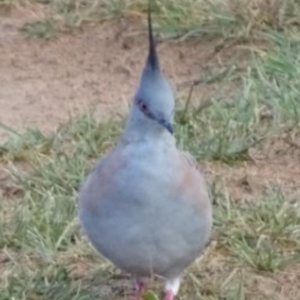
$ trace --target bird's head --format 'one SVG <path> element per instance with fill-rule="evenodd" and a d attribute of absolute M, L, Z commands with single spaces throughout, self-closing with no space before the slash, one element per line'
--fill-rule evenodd
<path fill-rule="evenodd" d="M 168 81 L 164 76 L 160 66 L 152 31 L 151 13 L 149 8 L 148 13 L 149 45 L 149 51 L 147 60 L 141 77 L 139 86 L 134 97 L 133 109 L 140 120 L 142 120 L 159 130 L 166 130 L 173 134 L 174 96 L 172 88 Z"/>

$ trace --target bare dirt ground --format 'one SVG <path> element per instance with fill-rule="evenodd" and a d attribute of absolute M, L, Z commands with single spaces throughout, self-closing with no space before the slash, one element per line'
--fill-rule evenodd
<path fill-rule="evenodd" d="M 85 28 L 72 34 L 62 34 L 55 38 L 47 41 L 40 39 L 29 38 L 20 30 L 26 22 L 33 20 L 43 12 L 24 9 L 15 9 L 0 18 L 0 112 L 0 121 L 8 125 L 19 128 L 35 126 L 44 130 L 53 129 L 61 122 L 67 119 L 70 113 L 77 114 L 88 108 L 95 109 L 100 117 L 110 113 L 115 114 L 126 111 L 136 87 L 145 59 L 148 44 L 141 23 L 134 20 L 113 22 Z M 175 86 L 180 89 L 185 82 L 199 77 L 200 65 L 208 63 L 208 58 L 214 50 L 214 44 L 183 44 L 165 43 L 159 46 L 159 50 L 163 66 Z"/>
<path fill-rule="evenodd" d="M 45 131 L 52 130 L 68 119 L 70 115 L 77 115 L 88 109 L 94 110 L 99 118 L 126 112 L 136 87 L 144 63 L 148 45 L 145 32 L 140 20 L 120 21 L 85 27 L 70 34 L 62 34 L 50 40 L 30 38 L 20 30 L 26 22 L 33 20 L 44 11 L 35 8 L 35 10 L 23 8 L 16 9 L 0 14 L 0 121 L 5 124 L 14 128 L 21 129 L 28 127 L 36 127 Z M 281 144 L 275 148 L 271 145 L 262 157 L 260 153 L 254 155 L 259 161 L 259 166 L 255 164 L 232 168 L 215 163 L 209 164 L 215 174 L 223 178 L 237 195 L 251 193 L 259 187 L 265 187 L 271 184 L 282 183 L 294 190 L 300 181 L 300 172 L 295 162 L 300 160 L 299 150 Z M 218 42 L 197 42 L 174 43 L 170 42 L 159 45 L 159 52 L 163 66 L 177 90 L 177 94 L 186 94 L 191 82 L 198 78 L 203 67 L 220 64 L 224 61 L 238 61 L 244 54 L 233 49 L 214 55 L 214 49 Z M 194 101 L 199 101 L 217 87 L 199 87 Z M 0 127 L 0 140 L 7 137 L 7 132 Z M 7 176 L 3 173 L 2 178 Z"/>

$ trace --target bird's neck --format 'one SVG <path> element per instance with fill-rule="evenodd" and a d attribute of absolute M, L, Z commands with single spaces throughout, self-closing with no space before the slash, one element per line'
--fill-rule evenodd
<path fill-rule="evenodd" d="M 162 126 L 141 113 L 136 107 L 133 107 L 128 117 L 125 129 L 123 136 L 123 140 L 134 142 L 148 141 L 154 143 L 160 142 L 164 142 L 172 144 L 175 143 L 175 140 L 172 134 L 171 134 L 164 128 Z"/>

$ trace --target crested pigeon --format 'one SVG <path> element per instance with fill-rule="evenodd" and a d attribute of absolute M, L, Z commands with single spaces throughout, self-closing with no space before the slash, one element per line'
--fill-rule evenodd
<path fill-rule="evenodd" d="M 118 267 L 131 274 L 135 283 L 134 300 L 141 300 L 144 286 L 144 278 L 154 275 L 166 279 L 164 300 L 172 300 L 178 292 L 184 269 L 191 264 L 205 247 L 210 237 L 212 225 L 212 206 L 205 180 L 191 155 L 178 149 L 173 135 L 174 99 L 173 90 L 161 70 L 152 31 L 150 8 L 148 12 L 149 54 L 132 105 L 123 134 L 114 148 L 96 164 L 83 183 L 79 192 L 79 218 L 84 230 L 94 247 L 105 257 Z"/>

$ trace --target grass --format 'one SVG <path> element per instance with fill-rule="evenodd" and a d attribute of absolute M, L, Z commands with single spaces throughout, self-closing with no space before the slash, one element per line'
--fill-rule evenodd
<path fill-rule="evenodd" d="M 180 148 L 190 151 L 198 160 L 203 162 L 211 173 L 210 184 L 214 208 L 214 231 L 211 243 L 203 255 L 187 272 L 180 294 L 180 299 L 223 300 L 268 300 L 279 299 L 290 300 L 299 298 L 300 222 L 300 207 L 298 199 L 284 184 L 270 181 L 264 188 L 251 194 L 242 193 L 234 197 L 230 186 L 226 187 L 215 171 L 215 163 L 235 169 L 244 166 L 245 170 L 253 164 L 252 150 L 263 154 L 265 145 L 277 141 L 284 143 L 288 134 L 290 144 L 299 145 L 300 35 L 295 29 L 298 21 L 299 5 L 298 1 L 250 1 L 247 6 L 233 1 L 162 1 L 158 6 L 157 25 L 165 38 L 184 38 L 194 37 L 219 38 L 226 43 L 232 39 L 246 38 L 250 44 L 252 38 L 261 37 L 271 45 L 265 50 L 254 43 L 249 46 L 252 54 L 251 63 L 245 68 L 230 64 L 202 72 L 202 76 L 196 84 L 223 86 L 233 85 L 233 93 L 226 94 L 220 89 L 212 97 L 201 99 L 199 107 L 193 106 L 188 99 L 183 99 L 177 109 L 176 122 L 176 136 Z M 113 268 L 93 250 L 79 228 L 76 216 L 76 197 L 79 184 L 98 157 L 109 151 L 119 136 L 124 123 L 123 119 L 97 120 L 92 115 L 76 116 L 54 132 L 46 135 L 37 129 L 29 129 L 24 132 L 11 131 L 12 137 L 0 147 L 0 163 L 8 169 L 12 178 L 7 186 L 0 186 L 0 252 L 0 300 L 24 299 L 70 299 L 74 300 L 95 299 L 127 299 L 126 276 Z M 95 1 L 57 1 L 46 4 L 50 9 L 47 18 L 54 30 L 81 26 L 86 22 L 101 21 L 121 16 L 139 15 L 145 11 L 145 2 L 135 1 Z M 26 31 L 31 35 L 50 38 L 45 18 L 27 26 Z M 145 299 L 157 299 L 157 294 L 149 292 Z M 13 188 L 15 193 L 7 193 Z"/>
<path fill-rule="evenodd" d="M 260 33 L 270 29 L 270 28 L 281 31 L 290 30 L 297 30 L 299 25 L 300 7 L 298 0 L 275 0 L 271 1 L 255 0 L 185 0 L 181 1 L 171 0 L 165 0 L 161 1 L 154 1 L 155 18 L 158 31 L 164 39 L 209 38 L 222 38 L 226 40 L 244 41 L 256 38 L 261 38 Z M 145 12 L 147 8 L 147 1 L 137 0 L 124 1 L 118 0 L 56 0 L 52 1 L 46 1 L 47 9 L 45 14 L 39 19 L 25 26 L 25 30 L 32 36 L 43 37 L 48 37 L 60 31 L 72 30 L 79 27 L 88 22 L 96 23 L 123 17 L 143 17 L 145 20 Z M 44 3 L 45 1 L 35 1 Z"/>
<path fill-rule="evenodd" d="M 189 111 L 187 107 L 178 112 L 179 135 L 178 139 L 181 146 L 189 144 L 189 149 L 198 159 L 217 159 L 229 162 L 230 160 L 245 159 L 249 158 L 249 149 L 264 140 L 281 134 L 291 129 L 298 130 L 300 113 L 298 95 L 299 87 L 298 73 L 300 69 L 300 57 L 298 53 L 300 46 L 298 39 L 288 40 L 280 33 L 272 33 L 267 36 L 275 42 L 273 50 L 262 55 L 255 55 L 253 59 L 253 66 L 248 68 L 244 73 L 236 75 L 232 72 L 228 73 L 225 79 L 227 82 L 238 81 L 239 87 L 232 97 L 222 96 L 222 92 L 213 98 L 202 100 L 199 107 L 195 107 Z M 201 113 L 204 106 L 205 113 Z M 208 103 L 208 107 L 202 105 Z"/>

